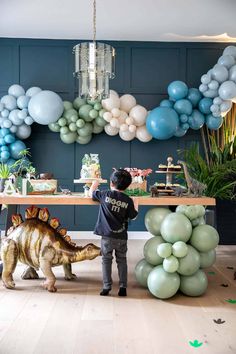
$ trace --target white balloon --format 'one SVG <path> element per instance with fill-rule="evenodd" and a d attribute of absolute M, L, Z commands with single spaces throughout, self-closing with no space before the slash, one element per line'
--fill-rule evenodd
<path fill-rule="evenodd" d="M 1 103 L 3 103 L 6 109 L 10 111 L 17 108 L 17 101 L 15 97 L 11 95 L 6 95 L 1 98 Z"/>
<path fill-rule="evenodd" d="M 128 116 L 128 114 L 124 111 L 121 110 L 120 113 L 121 111 L 120 116 L 120 118 L 124 119 L 124 122 L 125 120 Z"/>
<path fill-rule="evenodd" d="M 107 135 L 114 136 L 118 134 L 119 130 L 118 128 L 113 127 L 109 124 L 107 124 L 104 128 L 105 131 Z"/>
<path fill-rule="evenodd" d="M 120 127 L 120 131 L 127 131 L 129 127 L 128 126 L 127 124 L 121 124 Z"/>
<path fill-rule="evenodd" d="M 12 133 L 16 133 L 17 129 L 18 128 L 14 125 L 13 124 L 10 128 L 10 132 Z"/>
<path fill-rule="evenodd" d="M 227 80 L 229 75 L 228 71 L 225 66 L 218 64 L 217 64 L 213 67 L 212 74 L 212 78 L 220 83 L 221 83 Z"/>
<path fill-rule="evenodd" d="M 236 60 L 236 46 L 229 46 L 225 48 L 223 52 L 223 55 L 230 55 L 234 57 Z"/>
<path fill-rule="evenodd" d="M 130 125 L 129 128 L 128 128 L 131 133 L 137 132 L 136 131 L 137 127 L 134 125 Z"/>
<path fill-rule="evenodd" d="M 236 83 L 232 81 L 224 81 L 226 82 L 222 83 L 219 89 L 219 96 L 224 100 L 233 100 L 231 99 L 236 98 Z"/>
<path fill-rule="evenodd" d="M 11 85 L 8 90 L 8 94 L 13 96 L 17 98 L 23 95 L 25 95 L 25 91 L 23 87 L 17 84 L 13 84 L 15 85 Z"/>
<path fill-rule="evenodd" d="M 129 94 L 126 94 L 120 97 L 120 106 L 121 110 L 125 111 L 125 112 L 129 113 L 132 108 L 136 105 L 136 101 L 135 97 Z"/>
<path fill-rule="evenodd" d="M 11 121 L 7 119 L 5 119 L 2 124 L 4 128 L 10 128 L 12 125 L 12 121 Z"/>
<path fill-rule="evenodd" d="M 201 81 L 202 83 L 206 85 L 210 83 L 211 79 L 210 75 L 204 74 L 203 76 L 202 74 Z"/>
<path fill-rule="evenodd" d="M 0 102 L 0 112 L 2 112 L 4 110 L 5 106 L 4 104 Z"/>
<path fill-rule="evenodd" d="M 232 101 L 223 101 L 223 102 L 220 106 L 220 110 L 222 113 L 227 112 L 232 108 Z"/>
<path fill-rule="evenodd" d="M 119 117 L 121 112 L 120 111 L 118 108 L 114 108 L 111 110 L 111 114 L 112 112 L 113 117 L 118 118 Z"/>
<path fill-rule="evenodd" d="M 229 69 L 235 64 L 235 60 L 233 56 L 231 55 L 222 55 L 218 60 L 218 64 L 225 66 L 228 70 Z"/>
<path fill-rule="evenodd" d="M 104 120 L 108 122 L 110 122 L 113 117 L 111 113 L 112 112 L 105 112 L 103 115 Z"/>
<path fill-rule="evenodd" d="M 27 139 L 31 134 L 31 127 L 25 124 L 20 125 L 22 126 L 17 127 L 16 136 L 20 139 Z"/>
<path fill-rule="evenodd" d="M 213 90 L 217 90 L 219 86 L 219 85 L 218 81 L 214 80 L 212 80 L 208 85 L 209 89 Z"/>
<path fill-rule="evenodd" d="M 26 96 L 27 96 L 31 97 L 42 91 L 42 89 L 38 87 L 33 87 L 29 88 L 26 92 Z"/>
<path fill-rule="evenodd" d="M 112 95 L 118 97 L 119 97 L 119 94 L 114 90 L 110 90 L 109 93 L 110 91 L 110 96 Z"/>
<path fill-rule="evenodd" d="M 121 115 L 118 117 L 119 124 L 120 123 L 121 124 L 125 123 L 126 119 L 126 118 Z"/>
<path fill-rule="evenodd" d="M 146 125 L 142 125 L 144 126 L 137 127 L 136 134 L 137 139 L 141 141 L 142 142 L 150 142 L 148 141 L 152 140 L 152 137 L 148 132 L 146 128 Z"/>
<path fill-rule="evenodd" d="M 28 116 L 24 119 L 24 123 L 28 125 L 32 125 L 34 121 L 32 118 L 33 117 Z"/>
<path fill-rule="evenodd" d="M 21 109 L 18 113 L 18 118 L 22 119 L 22 120 L 26 118 L 27 116 L 27 112 L 22 110 Z"/>
<path fill-rule="evenodd" d="M 122 131 L 120 130 L 119 134 L 121 139 L 125 141 L 130 141 L 134 139 L 135 137 L 135 132 L 133 132 L 133 133 L 128 130 L 126 131 Z"/>
<path fill-rule="evenodd" d="M 215 97 L 213 100 L 213 103 L 219 105 L 223 102 L 221 98 L 218 96 L 219 97 Z"/>
<path fill-rule="evenodd" d="M 146 108 L 140 105 L 137 105 L 131 109 L 130 114 L 130 118 L 131 116 L 134 120 L 134 124 L 137 126 L 141 126 L 146 123 L 147 112 Z"/>
<path fill-rule="evenodd" d="M 10 121 L 12 121 L 13 124 L 18 126 L 23 124 L 23 120 L 18 117 L 18 113 L 21 111 L 17 109 L 15 109 L 11 111 L 8 117 Z"/>
<path fill-rule="evenodd" d="M 212 79 L 212 73 L 213 69 L 209 69 L 211 70 L 208 70 L 207 75 L 211 77 Z"/>
<path fill-rule="evenodd" d="M 120 100 L 118 96 L 114 95 L 110 95 L 110 97 L 104 100 L 102 100 L 102 104 L 103 108 L 107 110 L 108 111 L 110 111 L 115 108 L 119 108 L 120 106 Z"/>
<path fill-rule="evenodd" d="M 234 67 L 233 65 L 229 71 L 229 80 L 236 82 L 236 65 L 234 65 Z"/>
<path fill-rule="evenodd" d="M 207 91 L 208 87 L 207 85 L 203 84 L 202 83 L 199 87 L 199 91 L 203 93 L 206 91 Z"/>
<path fill-rule="evenodd" d="M 118 119 L 114 118 L 112 118 L 110 122 L 111 127 L 118 128 L 119 128 L 119 124 Z"/>
<path fill-rule="evenodd" d="M 134 124 L 134 119 L 132 117 L 128 117 L 128 119 L 127 117 L 125 121 L 127 125 L 131 125 Z"/>

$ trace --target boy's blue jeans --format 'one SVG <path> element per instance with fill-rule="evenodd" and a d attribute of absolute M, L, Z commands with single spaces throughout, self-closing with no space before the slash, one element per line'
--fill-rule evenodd
<path fill-rule="evenodd" d="M 127 252 L 127 240 L 116 239 L 112 238 L 102 238 L 101 243 L 102 262 L 103 284 L 103 289 L 112 289 L 112 278 L 111 274 L 112 272 L 112 268 L 113 250 L 115 250 L 115 255 L 117 264 L 119 279 L 119 286 L 126 288 L 127 286 L 127 260 L 126 256 Z"/>

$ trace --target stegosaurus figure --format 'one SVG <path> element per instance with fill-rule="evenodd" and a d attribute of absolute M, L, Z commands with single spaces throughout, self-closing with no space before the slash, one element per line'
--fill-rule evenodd
<path fill-rule="evenodd" d="M 8 230 L 8 235 L 3 241 L 1 251 L 1 257 L 3 264 L 2 280 L 5 287 L 11 289 L 15 287 L 13 279 L 13 274 L 18 260 L 26 265 L 30 266 L 29 271 L 40 269 L 41 269 L 46 278 L 45 282 L 41 285 L 50 292 L 54 292 L 57 290 L 55 286 L 56 278 L 52 271 L 52 267 L 62 265 L 64 266 L 65 273 L 70 279 L 71 271 L 71 263 L 87 260 L 91 260 L 100 255 L 100 248 L 95 245 L 90 243 L 83 247 L 77 246 L 71 240 L 64 228 L 59 229 L 60 224 L 58 218 L 52 218 L 49 220 L 50 215 L 46 207 L 42 209 L 32 206 L 26 209 L 24 222 L 20 214 L 12 215 L 12 222 L 13 226 Z"/>

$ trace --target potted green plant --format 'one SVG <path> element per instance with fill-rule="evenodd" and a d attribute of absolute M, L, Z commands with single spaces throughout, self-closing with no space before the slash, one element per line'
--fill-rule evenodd
<path fill-rule="evenodd" d="M 11 173 L 10 169 L 8 165 L 3 163 L 0 163 L 0 192 L 3 192 L 4 190 L 6 180 L 8 179 L 11 174 Z"/>

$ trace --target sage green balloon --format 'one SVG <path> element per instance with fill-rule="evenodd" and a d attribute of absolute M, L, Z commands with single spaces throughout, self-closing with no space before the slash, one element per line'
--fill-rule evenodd
<path fill-rule="evenodd" d="M 83 128 L 85 125 L 85 121 L 82 119 L 78 119 L 76 122 L 76 126 L 79 128 Z"/>
<path fill-rule="evenodd" d="M 201 205 L 196 205 L 195 207 L 197 210 L 198 216 L 199 218 L 204 216 L 206 211 L 205 212 L 205 207 Z"/>
<path fill-rule="evenodd" d="M 156 236 L 160 235 L 161 224 L 167 215 L 171 214 L 171 212 L 168 208 L 156 207 L 155 208 L 149 209 L 145 216 L 145 225 L 147 229 L 151 234 Z"/>
<path fill-rule="evenodd" d="M 105 109 L 101 109 L 99 112 L 99 117 L 103 118 L 103 116 L 106 111 Z"/>
<path fill-rule="evenodd" d="M 186 256 L 188 251 L 188 248 L 185 242 L 181 241 L 179 241 L 175 242 L 172 246 L 172 252 L 175 257 L 181 258 Z"/>
<path fill-rule="evenodd" d="M 89 116 L 90 118 L 94 119 L 98 117 L 98 111 L 94 109 L 92 109 L 91 111 L 90 109 Z"/>
<path fill-rule="evenodd" d="M 182 241 L 187 242 L 190 238 L 192 231 L 192 226 L 190 220 L 184 215 L 180 213 L 176 212 L 170 214 L 166 216 L 161 225 L 161 234 L 165 241 L 167 242 L 174 243 L 178 241 Z"/>
<path fill-rule="evenodd" d="M 161 265 L 154 267 L 149 274 L 147 282 L 148 288 L 151 293 L 156 297 L 162 299 L 167 299 L 175 295 L 179 288 L 180 284 L 180 277 L 177 272 L 173 273 L 169 273 L 164 270 L 162 265 Z"/>
<path fill-rule="evenodd" d="M 172 244 L 168 243 L 163 243 L 157 246 L 157 252 L 159 256 L 163 258 L 167 258 L 167 257 L 171 256 L 172 252 Z"/>
<path fill-rule="evenodd" d="M 179 262 L 177 258 L 174 256 L 172 255 L 164 259 L 163 264 L 163 268 L 166 272 L 173 273 L 177 271 L 179 266 Z"/>
<path fill-rule="evenodd" d="M 63 142 L 67 144 L 71 144 L 75 142 L 77 137 L 77 133 L 73 132 L 70 132 L 66 134 L 60 134 L 60 137 Z"/>
<path fill-rule="evenodd" d="M 199 225 L 203 225 L 206 224 L 204 217 L 202 216 L 203 217 L 199 217 L 197 218 L 192 220 L 191 222 L 193 227 L 195 227 Z"/>
<path fill-rule="evenodd" d="M 73 132 L 76 132 L 77 131 L 77 127 L 75 122 L 74 124 L 73 122 L 69 124 L 69 130 Z"/>
<path fill-rule="evenodd" d="M 97 103 L 99 103 L 99 100 L 97 99 L 87 99 L 87 102 L 88 104 L 93 106 Z"/>
<path fill-rule="evenodd" d="M 180 291 L 185 295 L 194 297 L 195 296 L 200 296 L 206 292 L 208 284 L 208 280 L 206 275 L 203 270 L 199 270 L 190 276 L 181 276 L 180 279 Z"/>
<path fill-rule="evenodd" d="M 92 119 L 91 117 L 90 119 L 89 112 L 93 109 L 91 105 L 86 104 L 82 106 L 79 109 L 79 114 L 80 118 L 82 118 L 86 121 L 91 121 Z"/>
<path fill-rule="evenodd" d="M 77 131 L 79 135 L 80 136 L 84 137 L 89 135 L 92 134 L 93 129 L 93 125 L 90 123 L 85 123 L 85 124 L 83 128 L 77 129 Z"/>
<path fill-rule="evenodd" d="M 57 122 L 61 128 L 62 127 L 63 127 L 67 125 L 67 119 L 63 117 L 59 118 L 58 122 Z"/>
<path fill-rule="evenodd" d="M 72 109 L 67 110 L 64 114 L 65 118 L 70 119 L 71 117 L 76 115 L 77 117 L 77 111 L 76 110 L 72 108 Z"/>
<path fill-rule="evenodd" d="M 179 274 L 188 276 L 193 274 L 199 269 L 200 265 L 200 255 L 198 251 L 193 247 L 191 245 L 187 245 L 188 250 L 186 256 L 182 258 L 179 258 L 179 265 L 178 272 Z"/>
<path fill-rule="evenodd" d="M 141 259 L 137 264 L 135 268 L 135 276 L 139 284 L 144 287 L 147 287 L 147 279 L 149 274 L 153 268 L 154 266 L 150 264 L 144 259 Z"/>
<path fill-rule="evenodd" d="M 76 142 L 80 144 L 87 144 L 91 141 L 92 137 L 92 135 L 89 135 L 85 136 L 77 136 Z"/>
<path fill-rule="evenodd" d="M 78 115 L 73 115 L 70 117 L 70 121 L 74 123 L 78 120 Z"/>
<path fill-rule="evenodd" d="M 64 126 L 60 128 L 60 132 L 61 134 L 65 134 L 69 133 L 69 128 L 66 126 Z"/>
<path fill-rule="evenodd" d="M 186 205 L 181 205 L 177 206 L 177 207 L 175 211 L 176 212 L 178 212 L 184 214 L 188 206 Z"/>
<path fill-rule="evenodd" d="M 54 132 L 60 132 L 60 128 L 61 128 L 59 124 L 57 123 L 50 123 L 48 126 L 51 131 Z"/>
<path fill-rule="evenodd" d="M 207 252 L 213 249 L 218 245 L 219 241 L 219 235 L 216 229 L 213 227 L 209 225 L 199 225 L 193 229 L 193 232 L 190 241 L 191 245 L 201 252 Z"/>
<path fill-rule="evenodd" d="M 98 111 L 100 111 L 102 108 L 102 106 L 100 102 L 98 102 L 94 104 L 94 109 Z"/>
<path fill-rule="evenodd" d="M 187 207 L 184 213 L 185 216 L 191 221 L 197 218 L 198 218 L 198 210 L 195 205 L 191 205 Z"/>
<path fill-rule="evenodd" d="M 164 241 L 161 236 L 155 236 L 157 237 L 153 237 L 148 240 L 147 241 L 144 246 L 143 253 L 146 261 L 152 265 L 158 265 L 162 263 L 163 262 L 163 258 L 158 255 L 157 252 L 157 246 L 162 243 L 164 242 Z"/>
<path fill-rule="evenodd" d="M 74 109 L 75 107 L 77 110 L 82 106 L 86 104 L 86 99 L 83 99 L 79 97 L 77 97 L 73 102 Z"/>
<path fill-rule="evenodd" d="M 94 134 L 98 134 L 102 132 L 104 129 L 103 127 L 97 125 L 95 121 L 93 121 L 93 132 Z"/>
<path fill-rule="evenodd" d="M 216 253 L 215 249 L 214 249 L 207 252 L 200 252 L 200 268 L 206 268 L 210 267 L 215 263 L 216 257 Z"/>
<path fill-rule="evenodd" d="M 104 119 L 99 116 L 99 117 L 96 118 L 95 121 L 98 126 L 104 127 L 107 123 Z"/>
<path fill-rule="evenodd" d="M 64 110 L 68 110 L 73 108 L 73 106 L 71 102 L 67 101 L 63 101 Z"/>

